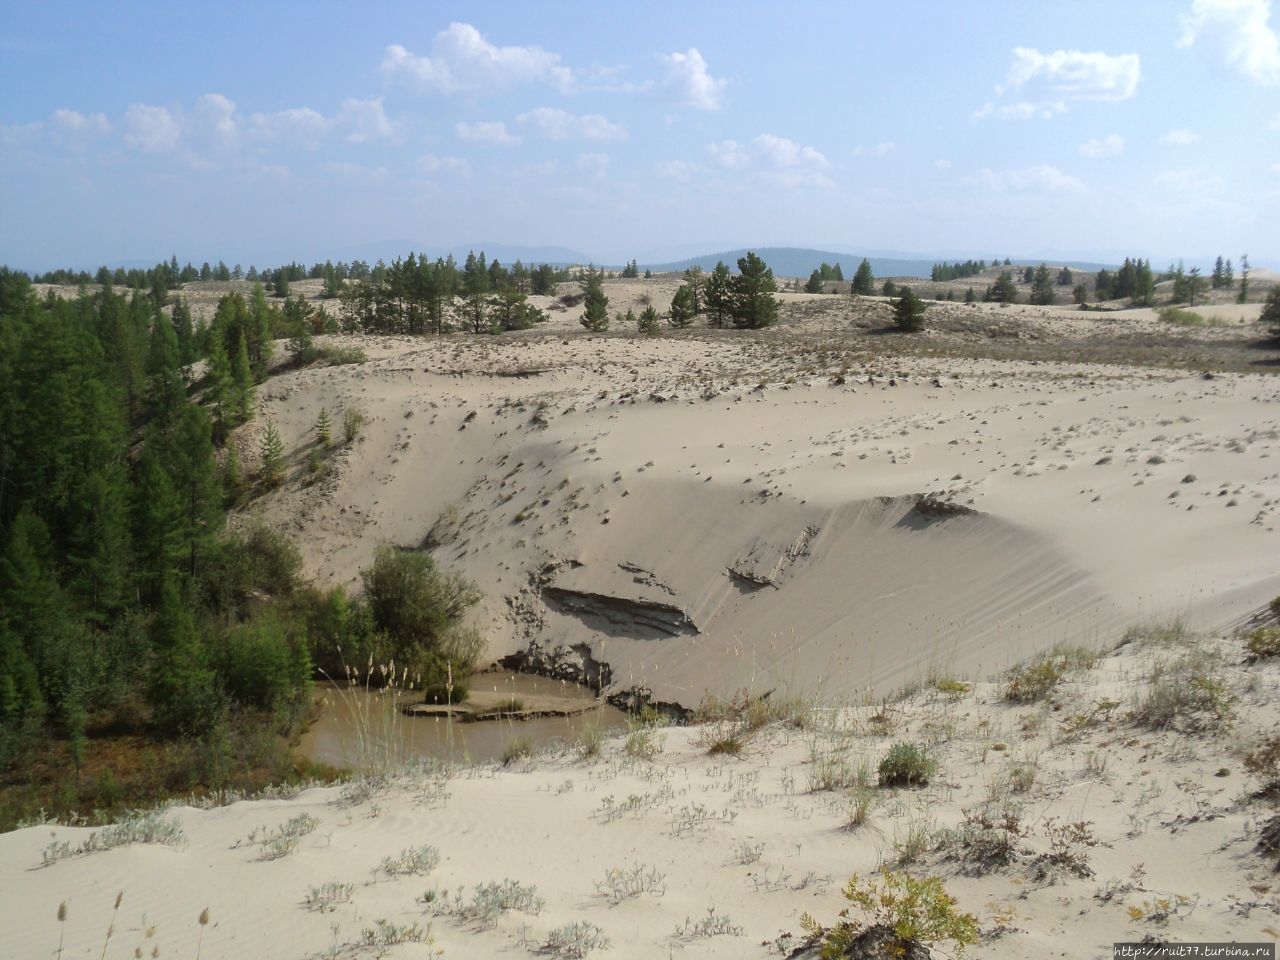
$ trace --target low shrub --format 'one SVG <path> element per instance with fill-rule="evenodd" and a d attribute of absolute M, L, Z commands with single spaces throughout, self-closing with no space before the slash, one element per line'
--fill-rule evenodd
<path fill-rule="evenodd" d="M 1222 727 L 1231 721 L 1236 697 L 1220 670 L 1220 660 L 1210 652 L 1201 650 L 1189 652 L 1169 660 L 1160 660 L 1153 665 L 1131 716 L 1134 722 L 1151 729 L 1177 728 L 1191 730 Z"/>
<path fill-rule="evenodd" d="M 955 897 L 948 894 L 938 877 L 915 878 L 907 874 L 883 869 L 878 878 L 864 880 L 856 875 L 850 878 L 841 894 L 851 905 L 840 912 L 835 927 L 825 927 L 807 913 L 801 916 L 801 925 L 819 947 L 821 960 L 836 960 L 847 957 L 893 956 L 902 957 L 928 956 L 928 945 L 941 941 L 949 941 L 955 945 L 954 957 L 962 956 L 964 947 L 978 942 L 978 922 L 976 916 L 959 911 Z M 861 917 L 851 917 L 852 907 L 861 911 Z"/>
<path fill-rule="evenodd" d="M 1245 640 L 1245 648 L 1251 660 L 1265 659 L 1280 655 L 1280 627 L 1263 627 L 1252 631 Z"/>
<path fill-rule="evenodd" d="M 1041 702 L 1047 699 L 1064 679 L 1074 670 L 1087 669 L 1095 665 L 1099 656 L 1097 652 L 1085 647 L 1060 645 L 1006 672 L 1005 700 L 1012 703 L 1024 704 Z"/>
<path fill-rule="evenodd" d="M 888 753 L 878 764 L 878 782 L 881 787 L 894 786 L 926 786 L 936 770 L 936 763 L 923 746 L 913 743 L 899 742 L 892 745 Z"/>

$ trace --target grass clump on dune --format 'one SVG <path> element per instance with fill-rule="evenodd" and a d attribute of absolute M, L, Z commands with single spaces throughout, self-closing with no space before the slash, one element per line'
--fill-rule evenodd
<path fill-rule="evenodd" d="M 898 742 L 893 745 L 878 766 L 878 782 L 881 787 L 904 786 L 926 786 L 936 771 L 936 763 L 925 747 L 914 743 Z"/>
<path fill-rule="evenodd" d="M 1073 671 L 1088 669 L 1094 666 L 1099 658 L 1099 652 L 1086 647 L 1069 645 L 1057 645 L 1051 650 L 1009 670 L 1005 677 L 1004 699 L 1010 703 L 1025 704 L 1046 701 L 1061 682 Z"/>

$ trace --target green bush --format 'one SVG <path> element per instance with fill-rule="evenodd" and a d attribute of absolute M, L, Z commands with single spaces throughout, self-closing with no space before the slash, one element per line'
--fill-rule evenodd
<path fill-rule="evenodd" d="M 280 622 L 275 617 L 263 617 L 228 631 L 215 662 L 223 689 L 233 702 L 252 708 L 272 711 L 290 706 L 304 699 L 310 685 L 312 670 L 310 658 L 304 645 L 290 640 Z"/>
<path fill-rule="evenodd" d="M 899 742 L 892 745 L 888 753 L 878 764 L 878 776 L 880 786 L 908 786 L 927 785 L 936 769 L 936 763 L 924 747 L 913 743 Z"/>
<path fill-rule="evenodd" d="M 1245 647 L 1251 658 L 1260 659 L 1274 657 L 1280 654 L 1280 628 L 1273 627 L 1255 629 L 1246 638 Z"/>
<path fill-rule="evenodd" d="M 484 640 L 476 631 L 463 629 L 460 622 L 466 611 L 479 601 L 481 594 L 474 584 L 459 574 L 440 571 L 429 554 L 382 545 L 377 551 L 373 566 L 361 573 L 365 600 L 373 628 L 387 639 L 386 660 L 375 656 L 375 663 L 394 661 L 398 668 L 406 668 L 417 686 L 428 690 L 438 699 L 451 671 L 455 688 L 453 702 L 459 702 L 458 686 L 466 681 L 484 651 Z"/>
<path fill-rule="evenodd" d="M 826 928 L 807 913 L 801 916 L 801 925 L 819 945 L 821 960 L 835 960 L 846 957 L 897 956 L 928 956 L 927 946 L 940 940 L 955 943 L 954 957 L 962 956 L 964 947 L 978 942 L 978 922 L 976 916 L 958 911 L 956 898 L 948 894 L 937 877 L 917 878 L 885 868 L 877 879 L 864 880 L 854 875 L 841 893 L 848 902 L 862 912 L 862 919 L 850 918 L 850 908 L 842 909 L 835 927 Z"/>
<path fill-rule="evenodd" d="M 302 558 L 297 546 L 284 534 L 263 524 L 255 524 L 244 530 L 226 535 L 206 563 L 201 579 L 202 600 L 211 610 L 241 617 L 247 614 L 254 598 L 287 596 L 298 590 L 301 580 Z"/>

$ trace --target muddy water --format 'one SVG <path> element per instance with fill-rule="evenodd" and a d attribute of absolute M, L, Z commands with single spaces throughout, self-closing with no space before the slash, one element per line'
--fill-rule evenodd
<path fill-rule="evenodd" d="M 416 701 L 408 695 L 317 685 L 318 717 L 303 736 L 297 751 L 311 760 L 353 769 L 423 758 L 470 762 L 501 759 L 509 742 L 517 738 L 527 738 L 538 749 L 560 740 L 572 743 L 588 725 L 600 724 L 607 734 L 625 728 L 625 713 L 603 702 L 581 714 L 523 720 L 506 719 L 466 722 L 435 716 L 404 716 L 401 708 Z M 589 689 L 533 675 L 499 672 L 476 675 L 471 688 L 514 701 L 550 695 L 563 699 L 571 709 L 591 704 L 595 699 Z"/>

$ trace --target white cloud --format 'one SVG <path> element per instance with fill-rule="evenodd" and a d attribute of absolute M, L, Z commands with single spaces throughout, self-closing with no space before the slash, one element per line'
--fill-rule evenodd
<path fill-rule="evenodd" d="M 127 110 L 124 119 L 125 129 L 124 140 L 127 145 L 136 149 L 155 152 L 176 149 L 181 136 L 181 125 L 178 119 L 164 107 L 142 104 L 133 104 Z"/>
<path fill-rule="evenodd" d="M 273 142 L 282 140 L 298 143 L 305 149 L 315 150 L 332 128 L 333 122 L 309 107 L 287 109 L 269 114 L 255 113 L 249 117 L 249 129 L 253 136 L 264 141 Z"/>
<path fill-rule="evenodd" d="M 995 88 L 997 95 L 1018 98 L 1012 102 L 1001 105 L 986 103 L 973 114 L 978 119 L 992 117 L 1015 120 L 1039 118 L 1048 119 L 1067 111 L 1069 101 L 1116 101 L 1128 99 L 1135 95 L 1141 75 L 1140 57 L 1135 53 L 1113 55 L 1098 51 L 1061 50 L 1045 53 L 1033 48 L 1018 47 L 1013 50 L 1013 59 L 1003 83 Z"/>
<path fill-rule="evenodd" d="M 1199 139 L 1199 135 L 1186 128 L 1179 128 L 1167 132 L 1160 137 L 1160 142 L 1166 145 L 1177 146 L 1184 146 L 1189 145 L 1195 142 Z"/>
<path fill-rule="evenodd" d="M 238 141 L 240 132 L 235 103 L 223 95 L 216 93 L 210 93 L 200 96 L 196 101 L 194 113 L 194 124 L 201 135 L 209 137 L 218 145 L 224 147 L 233 147 Z"/>
<path fill-rule="evenodd" d="M 883 141 L 870 146 L 858 145 L 854 151 L 855 156 L 867 156 L 877 158 L 883 158 L 893 153 L 896 149 L 896 144 L 892 142 Z"/>
<path fill-rule="evenodd" d="M 745 148 L 735 140 L 730 139 L 725 141 L 714 142 L 709 145 L 708 149 L 712 156 L 720 165 L 730 169 L 740 168 L 750 163 L 750 158 Z"/>
<path fill-rule="evenodd" d="M 720 108 L 723 91 L 727 84 L 726 80 L 713 77 L 709 72 L 707 63 L 699 51 L 691 47 L 685 52 L 674 52 L 663 56 L 666 67 L 665 86 L 687 105 L 702 110 L 716 110 Z"/>
<path fill-rule="evenodd" d="M 1053 94 L 1070 99 L 1105 100 L 1124 100 L 1134 96 L 1140 77 L 1140 61 L 1137 53 L 1112 55 L 1101 52 L 1068 51 L 1062 50 L 1044 53 L 1032 48 L 1019 47 L 1014 49 L 1014 60 L 1006 79 L 1006 87 L 1019 90 L 1028 85 L 1045 88 Z M 997 92 L 1003 94 L 1004 88 L 998 87 Z"/>
<path fill-rule="evenodd" d="M 579 153 L 577 160 L 578 169 L 597 179 L 602 179 L 606 174 L 611 160 L 608 154 L 599 152 Z"/>
<path fill-rule="evenodd" d="M 830 164 L 824 155 L 815 148 L 799 144 L 789 139 L 766 133 L 755 138 L 752 143 L 756 150 L 777 168 L 788 168 L 805 167 L 824 170 L 829 168 Z"/>
<path fill-rule="evenodd" d="M 625 140 L 628 135 L 625 127 L 610 121 L 598 114 L 575 115 L 557 108 L 540 107 L 522 114 L 516 119 L 520 124 L 530 128 L 542 136 L 554 140 L 582 139 L 603 141 L 610 140 Z"/>
<path fill-rule="evenodd" d="M 832 166 L 825 156 L 815 148 L 769 133 L 764 133 L 754 138 L 750 144 L 750 161 L 760 169 L 763 178 L 777 186 L 789 189 L 818 186 L 824 187 L 831 186 L 832 182 L 824 173 Z"/>
<path fill-rule="evenodd" d="M 990 102 L 985 103 L 974 114 L 975 119 L 984 119 L 990 117 L 1009 120 L 1049 119 L 1066 111 L 1068 106 L 1064 100 L 1038 102 L 1022 101 L 997 106 Z"/>
<path fill-rule="evenodd" d="M 111 126 L 104 114 L 100 113 L 86 115 L 73 110 L 63 109 L 57 109 L 52 116 L 51 121 L 54 128 L 73 134 L 98 135 L 105 135 L 110 132 Z"/>
<path fill-rule="evenodd" d="M 1118 134 L 1111 134 L 1104 137 L 1091 139 L 1080 145 L 1078 152 L 1083 156 L 1095 159 L 1116 156 L 1124 152 L 1126 142 L 1124 137 Z"/>
<path fill-rule="evenodd" d="M 419 172 L 429 175 L 433 175 L 441 173 L 467 177 L 471 175 L 471 167 L 465 159 L 454 156 L 440 156 L 432 154 L 427 154 L 418 159 L 417 166 Z"/>
<path fill-rule="evenodd" d="M 497 46 L 490 42 L 471 24 L 454 22 L 434 37 L 431 56 L 416 56 L 399 43 L 387 46 L 381 65 L 383 76 L 421 89 L 445 94 L 485 92 L 523 84 L 546 83 L 566 93 L 574 84 L 572 71 L 561 64 L 559 55 L 535 46 Z"/>
<path fill-rule="evenodd" d="M 953 164 L 951 160 L 944 158 L 940 158 L 933 161 L 934 168 L 941 170 L 946 170 L 951 168 Z"/>
<path fill-rule="evenodd" d="M 1182 32 L 1177 46 L 1185 48 L 1198 45 L 1241 75 L 1258 84 L 1268 86 L 1280 84 L 1280 39 L 1268 24 L 1271 8 L 1270 0 L 1193 0 L 1190 11 L 1182 16 Z"/>
<path fill-rule="evenodd" d="M 770 133 L 763 133 L 744 145 L 732 139 L 708 143 L 707 150 L 718 166 L 726 170 L 739 171 L 755 170 L 755 175 L 777 185 L 788 187 L 807 185 L 829 186 L 831 182 L 824 174 L 832 166 L 825 156 L 816 149 Z"/>
<path fill-rule="evenodd" d="M 387 118 L 381 98 L 365 99 L 350 98 L 343 101 L 338 115 L 334 121 L 336 126 L 347 130 L 346 141 L 355 144 L 376 140 L 390 138 L 396 135 L 399 129 L 399 125 Z"/>
<path fill-rule="evenodd" d="M 468 122 L 464 121 L 455 124 L 455 131 L 458 137 L 463 140 L 498 145 L 515 145 L 521 143 L 521 138 L 517 135 L 510 133 L 502 121 L 480 121 Z"/>
<path fill-rule="evenodd" d="M 1037 165 L 1032 167 L 1000 170 L 982 169 L 976 177 L 977 184 L 988 191 L 1000 193 L 1024 192 L 1058 194 L 1077 194 L 1087 192 L 1084 184 L 1078 179 L 1051 165 Z"/>

